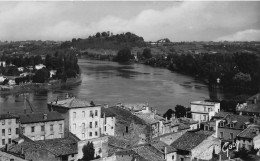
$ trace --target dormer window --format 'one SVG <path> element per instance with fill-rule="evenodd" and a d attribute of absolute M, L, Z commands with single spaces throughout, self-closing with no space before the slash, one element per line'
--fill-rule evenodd
<path fill-rule="evenodd" d="M 230 128 L 234 128 L 234 123 L 231 123 L 230 126 Z"/>

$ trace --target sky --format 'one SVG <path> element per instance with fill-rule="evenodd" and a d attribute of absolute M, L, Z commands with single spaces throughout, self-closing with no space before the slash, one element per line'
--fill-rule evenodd
<path fill-rule="evenodd" d="M 56 40 L 60 41 L 70 40 L 73 38 L 86 38 L 90 35 L 94 35 L 97 32 L 110 31 L 116 34 L 124 32 L 131 32 L 143 37 L 145 41 L 155 41 L 164 38 L 169 38 L 172 42 L 181 41 L 260 41 L 260 2 L 232 1 L 164 1 L 144 1 L 140 2 L 136 1 L 79 1 L 34 2 L 6 2 L 0 1 L 0 41 L 41 40 Z"/>

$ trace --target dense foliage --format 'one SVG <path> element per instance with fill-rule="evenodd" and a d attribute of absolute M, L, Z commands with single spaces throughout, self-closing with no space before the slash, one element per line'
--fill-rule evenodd
<path fill-rule="evenodd" d="M 117 55 L 114 60 L 118 62 L 128 62 L 132 59 L 134 58 L 132 54 L 131 55 L 131 50 L 129 48 L 125 48 L 120 50 L 119 51 L 117 54 Z"/>
<path fill-rule="evenodd" d="M 89 161 L 94 159 L 95 157 L 94 158 L 95 151 L 94 146 L 92 142 L 88 142 L 87 144 L 83 146 L 82 150 L 83 154 L 83 159 L 82 157 L 81 161 Z"/>

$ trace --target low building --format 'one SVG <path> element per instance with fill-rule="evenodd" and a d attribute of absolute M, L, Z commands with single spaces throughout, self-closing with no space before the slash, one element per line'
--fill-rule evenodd
<path fill-rule="evenodd" d="M 25 160 L 36 161 L 66 161 L 77 160 L 77 154 L 78 150 L 77 148 L 77 144 L 79 140 L 76 136 L 70 133 L 69 133 L 67 137 L 58 139 L 46 140 L 33 141 L 25 136 L 21 134 L 21 140 L 19 143 L 15 143 L 9 146 L 5 152 L 15 155 L 23 155 Z"/>
<path fill-rule="evenodd" d="M 0 117 L 1 124 L 0 129 L 1 131 L 0 136 L 1 144 L 0 142 L 0 147 L 4 147 L 7 144 L 11 144 L 13 140 L 19 137 L 19 117 L 15 115 L 11 114 L 1 114 Z"/>
<path fill-rule="evenodd" d="M 210 120 L 216 113 L 220 112 L 220 103 L 214 102 L 199 101 L 195 101 L 190 103 L 191 105 L 191 111 L 192 119 L 196 121 L 202 122 L 206 122 Z"/>
<path fill-rule="evenodd" d="M 238 149 L 244 148 L 250 151 L 251 151 L 254 146 L 254 141 L 257 136 L 260 136 L 259 129 L 260 131 L 260 126 L 258 125 L 249 125 L 248 127 L 241 132 L 236 136 L 236 140 L 237 146 L 240 148 Z"/>
<path fill-rule="evenodd" d="M 19 156 L 11 154 L 6 152 L 0 151 L 0 160 L 3 161 L 27 161 L 29 160 L 25 160 L 23 155 Z"/>
<path fill-rule="evenodd" d="M 206 133 L 202 131 L 198 131 L 200 132 L 187 132 L 181 136 L 175 141 L 171 144 L 171 146 L 177 149 L 177 160 L 180 161 L 189 161 L 195 159 L 199 159 L 199 155 L 201 159 L 207 157 L 207 161 L 208 160 L 212 158 L 212 156 L 203 155 L 203 153 L 205 154 L 207 149 L 210 152 L 207 152 L 207 154 L 211 152 L 211 155 L 214 147 L 216 143 L 213 139 L 217 139 L 212 136 L 213 133 Z M 219 145 L 218 145 L 219 147 L 221 146 Z"/>
<path fill-rule="evenodd" d="M 260 116 L 260 93 L 259 93 L 255 95 L 250 97 L 246 100 L 246 103 L 240 104 L 237 105 L 236 109 L 238 114 L 243 115 L 256 116 Z"/>
<path fill-rule="evenodd" d="M 218 126 L 217 138 L 221 139 L 224 141 L 228 141 L 233 142 L 236 136 L 246 128 L 247 128 L 247 126 L 253 122 L 253 117 L 240 115 L 236 115 L 228 114 L 223 120 L 219 121 Z"/>
<path fill-rule="evenodd" d="M 32 140 L 43 140 L 59 138 L 63 138 L 65 133 L 64 126 L 64 120 L 62 116 L 57 112 L 50 112 L 46 113 L 38 113 L 26 114 L 20 115 L 20 121 L 21 125 L 20 126 L 22 134 L 28 137 Z"/>

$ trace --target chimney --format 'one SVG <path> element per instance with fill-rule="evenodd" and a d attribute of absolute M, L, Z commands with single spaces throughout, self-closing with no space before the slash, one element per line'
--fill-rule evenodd
<path fill-rule="evenodd" d="M 47 120 L 47 114 L 44 114 L 43 117 L 44 120 Z"/>

